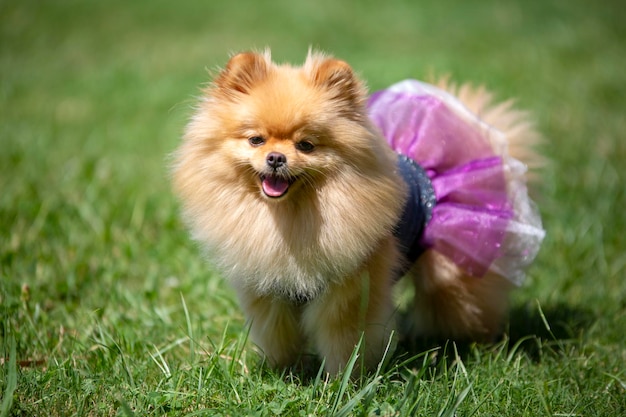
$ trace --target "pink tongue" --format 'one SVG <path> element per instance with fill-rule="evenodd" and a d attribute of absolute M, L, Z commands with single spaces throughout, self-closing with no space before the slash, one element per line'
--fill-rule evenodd
<path fill-rule="evenodd" d="M 289 182 L 282 178 L 277 176 L 269 175 L 262 180 L 262 186 L 264 193 L 270 197 L 279 197 L 283 195 L 288 190 L 289 186 Z"/>

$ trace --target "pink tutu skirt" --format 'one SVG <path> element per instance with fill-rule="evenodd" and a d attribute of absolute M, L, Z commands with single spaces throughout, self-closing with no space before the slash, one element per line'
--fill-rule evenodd
<path fill-rule="evenodd" d="M 438 250 L 472 276 L 480 277 L 491 271 L 501 275 L 519 285 L 524 279 L 525 269 L 535 258 L 545 234 L 538 211 L 528 195 L 524 177 L 526 165 L 508 155 L 506 138 L 504 133 L 487 124 L 470 111 L 454 96 L 434 86 L 413 80 L 406 80 L 373 94 L 368 101 L 369 116 L 395 151 L 417 163 L 430 181 L 429 187 L 434 191 L 434 205 L 428 208 L 429 212 L 419 240 L 420 248 Z"/>

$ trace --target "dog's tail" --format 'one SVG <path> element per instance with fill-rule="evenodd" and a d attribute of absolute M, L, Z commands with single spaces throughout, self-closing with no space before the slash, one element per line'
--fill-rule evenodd
<path fill-rule="evenodd" d="M 544 165 L 546 161 L 536 150 L 542 141 L 542 137 L 536 129 L 535 125 L 528 112 L 516 109 L 514 100 L 509 100 L 502 102 L 497 102 L 492 94 L 483 86 L 476 86 L 469 84 L 456 85 L 446 77 L 438 80 L 435 84 L 440 88 L 455 96 L 473 113 L 486 123 L 503 133 L 506 139 L 509 155 L 523 162 L 529 169 L 529 179 L 533 178 L 536 171 Z"/>

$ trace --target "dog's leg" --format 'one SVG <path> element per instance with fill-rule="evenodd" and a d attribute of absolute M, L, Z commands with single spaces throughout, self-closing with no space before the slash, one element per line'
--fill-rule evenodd
<path fill-rule="evenodd" d="M 303 352 L 305 345 L 305 339 L 299 327 L 300 313 L 299 308 L 287 302 L 271 297 L 259 297 L 242 290 L 237 290 L 243 308 L 250 322 L 252 340 L 260 347 L 269 363 L 273 367 L 282 368 L 294 365 Z"/>
<path fill-rule="evenodd" d="M 379 363 L 390 340 L 394 326 L 394 308 L 391 294 L 392 278 L 397 256 L 395 246 L 391 240 L 383 242 L 360 272 L 338 283 L 333 283 L 322 296 L 309 304 L 303 312 L 303 326 L 313 342 L 318 353 L 326 362 L 326 371 L 335 375 L 344 368 L 363 334 L 364 337 L 360 353 L 361 357 L 353 371 L 353 376 L 357 373 L 362 362 L 367 369 L 372 369 Z"/>
<path fill-rule="evenodd" d="M 410 316 L 412 335 L 416 337 L 427 336 L 488 341 L 493 339 L 500 331 L 508 310 L 508 294 L 514 287 L 508 280 L 492 273 L 480 278 L 468 276 L 450 260 L 431 250 L 423 254 L 411 272 L 412 280 L 415 287 L 414 314 Z"/>

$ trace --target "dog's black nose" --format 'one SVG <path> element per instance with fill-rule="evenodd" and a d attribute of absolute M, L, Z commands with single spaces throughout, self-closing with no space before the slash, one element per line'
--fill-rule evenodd
<path fill-rule="evenodd" d="M 266 157 L 266 162 L 268 166 L 274 169 L 277 169 L 282 166 L 286 164 L 287 160 L 287 158 L 284 154 L 277 152 L 270 152 Z"/>

